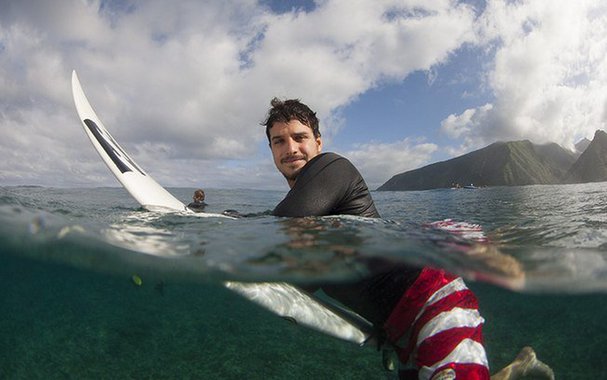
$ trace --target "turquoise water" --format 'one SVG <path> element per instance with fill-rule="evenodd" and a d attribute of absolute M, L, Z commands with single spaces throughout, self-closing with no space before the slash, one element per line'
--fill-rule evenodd
<path fill-rule="evenodd" d="M 159 215 L 141 210 L 125 191 L 119 188 L 61 189 L 30 187 L 0 188 L 0 285 L 3 293 L 0 299 L 0 379 L 70 378 L 339 379 L 384 379 L 379 355 L 372 348 L 361 348 L 288 323 L 233 294 L 219 285 L 224 279 L 285 280 L 298 283 L 352 278 L 367 270 L 358 258 L 369 256 L 445 267 L 464 276 L 479 298 L 482 313 L 486 320 L 484 334 L 491 367 L 495 370 L 511 361 L 523 346 L 532 345 L 542 360 L 551 365 L 560 379 L 601 378 L 607 332 L 605 295 L 607 274 L 607 194 L 604 183 L 580 185 L 372 193 L 384 221 L 344 218 L 285 219 L 262 215 L 237 220 L 179 215 Z M 210 213 L 232 208 L 244 213 L 264 213 L 282 198 L 283 192 L 207 189 Z M 490 243 L 478 243 L 427 227 L 425 223 L 447 218 L 481 224 Z M 518 264 L 517 271 L 496 267 L 494 257 L 508 257 Z M 188 202 L 194 189 L 169 189 L 179 198 Z M 130 277 L 135 273 L 143 280 L 140 287 Z"/>

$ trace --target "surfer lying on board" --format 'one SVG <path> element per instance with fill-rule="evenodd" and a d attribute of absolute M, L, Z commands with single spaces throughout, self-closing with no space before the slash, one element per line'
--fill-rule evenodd
<path fill-rule="evenodd" d="M 483 318 L 479 315 L 477 299 L 460 278 L 437 269 L 425 268 L 421 269 L 402 264 L 380 263 L 373 274 L 359 281 L 343 284 L 328 284 L 322 286 L 323 291 L 373 323 L 382 334 L 384 342 L 396 351 L 399 361 L 399 379 L 489 379 L 489 370 L 482 337 Z M 334 153 L 321 153 L 322 143 L 317 116 L 309 107 L 297 100 L 281 100 L 274 98 L 264 124 L 274 162 L 278 170 L 286 179 L 291 190 L 272 212 L 275 216 L 294 217 L 338 215 L 345 214 L 376 218 L 380 217 L 364 180 L 356 168 L 346 159 Z M 509 375 L 519 373 L 516 361 L 498 379 L 515 379 Z"/>

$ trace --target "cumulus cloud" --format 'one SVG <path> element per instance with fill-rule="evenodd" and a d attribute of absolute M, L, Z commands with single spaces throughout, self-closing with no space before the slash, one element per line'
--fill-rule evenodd
<path fill-rule="evenodd" d="M 202 2 L 185 0 L 170 4 L 159 0 L 118 2 L 112 1 L 75 1 L 41 2 L 30 0 L 0 2 L 0 127 L 2 131 L 0 170 L 3 183 L 77 184 L 106 185 L 115 183 L 87 147 L 84 134 L 80 131 L 71 99 L 69 81 L 71 69 L 77 69 L 84 88 L 100 117 L 114 135 L 139 163 L 164 184 L 177 185 L 184 182 L 192 166 L 221 167 L 223 171 L 208 173 L 223 179 L 213 183 L 224 185 L 226 176 L 238 177 L 251 172 L 251 166 L 262 167 L 268 158 L 260 154 L 258 148 L 264 137 L 260 124 L 272 96 L 297 97 L 306 100 L 327 123 L 328 136 L 340 129 L 335 113 L 371 88 L 402 80 L 415 70 L 426 70 L 445 61 L 460 46 L 473 38 L 474 10 L 466 4 L 448 0 L 429 2 L 418 0 L 353 1 L 335 0 L 318 2 L 314 8 L 278 14 L 252 0 Z M 263 178 L 263 186 L 276 179 Z M 234 163 L 224 167 L 224 160 Z"/>
<path fill-rule="evenodd" d="M 441 127 L 450 137 L 457 138 L 461 137 L 463 135 L 468 135 L 474 130 L 482 127 L 481 123 L 485 122 L 487 115 L 493 108 L 493 104 L 487 104 L 478 108 L 468 109 L 459 115 L 450 114 L 446 119 L 441 122 Z"/>
<path fill-rule="evenodd" d="M 465 146 L 477 148 L 497 140 L 529 139 L 537 143 L 556 142 L 570 148 L 582 137 L 592 137 L 596 129 L 605 129 L 606 121 L 604 110 L 607 98 L 607 3 L 600 1 L 553 1 L 549 2 L 525 1 L 513 2 L 498 0 L 488 3 L 476 26 L 477 37 L 476 44 L 495 53 L 487 76 L 487 86 L 492 90 L 494 100 L 491 104 L 450 115 L 442 122 L 442 130 L 451 136 L 462 138 Z"/>
<path fill-rule="evenodd" d="M 441 82 L 444 68 L 463 47 L 483 51 L 487 61 L 474 72 L 492 96 L 444 115 L 441 125 L 427 127 L 426 138 L 431 139 L 439 127 L 453 147 L 450 154 L 461 154 L 499 140 L 529 139 L 539 143 L 553 141 L 571 148 L 577 140 L 607 126 L 607 3 L 599 0 L 517 1 L 489 0 L 476 10 L 465 2 L 450 0 L 317 1 L 314 7 L 277 13 L 253 0 L 204 2 L 184 0 L 168 5 L 162 1 L 13 1 L 0 2 L 0 99 L 0 181 L 4 184 L 33 183 L 51 185 L 111 185 L 115 183 L 88 145 L 71 101 L 70 71 L 77 68 L 85 91 L 102 120 L 135 160 L 165 185 L 193 185 L 196 180 L 219 186 L 239 185 L 264 188 L 285 186 L 263 148 L 265 136 L 260 125 L 272 97 L 299 97 L 319 113 L 328 145 L 347 131 L 348 121 L 341 111 L 372 89 L 401 82 L 415 71 L 429 72 L 429 87 Z M 394 174 L 431 162 L 434 153 L 448 149 L 428 140 L 412 141 L 404 131 L 397 143 L 380 141 L 343 148 L 373 184 L 383 182 Z M 469 98 L 474 89 L 466 88 L 463 94 Z"/>

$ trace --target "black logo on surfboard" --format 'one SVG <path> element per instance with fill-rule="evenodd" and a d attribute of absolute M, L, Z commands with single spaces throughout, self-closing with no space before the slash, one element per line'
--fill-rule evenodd
<path fill-rule="evenodd" d="M 89 119 L 84 119 L 83 121 L 103 149 L 120 171 L 122 173 L 133 171 L 132 168 L 136 169 L 140 173 L 145 176 L 145 174 L 116 143 L 110 135 L 111 144 L 101 132 L 101 130 L 95 122 Z"/>

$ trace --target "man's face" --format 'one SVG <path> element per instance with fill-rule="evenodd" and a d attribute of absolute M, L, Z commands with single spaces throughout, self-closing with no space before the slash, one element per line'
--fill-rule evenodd
<path fill-rule="evenodd" d="M 315 138 L 311 128 L 303 124 L 297 120 L 292 120 L 287 123 L 279 122 L 274 123 L 269 130 L 270 136 L 270 146 L 272 151 L 274 162 L 277 168 L 285 177 L 290 187 L 294 185 L 297 176 L 306 163 L 321 152 L 322 142 L 320 137 Z"/>

